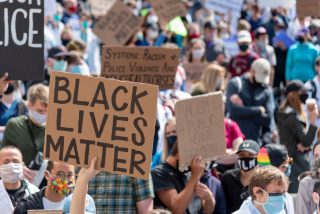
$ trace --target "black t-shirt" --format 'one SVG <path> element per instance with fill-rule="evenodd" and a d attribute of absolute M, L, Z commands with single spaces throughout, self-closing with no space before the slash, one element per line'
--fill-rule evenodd
<path fill-rule="evenodd" d="M 229 214 L 234 212 L 238 210 L 241 206 L 243 202 L 249 195 L 248 186 L 244 187 L 241 183 L 240 178 L 240 169 L 232 169 L 234 170 L 229 170 L 224 173 L 221 179 L 221 183 L 224 190 L 227 205 L 228 213 Z"/>
<path fill-rule="evenodd" d="M 14 206 L 16 206 L 16 203 L 21 201 L 24 198 L 27 185 L 24 180 L 21 180 L 21 185 L 18 189 L 14 190 L 10 190 L 6 189 L 7 192 L 10 198 L 13 205 Z"/>
<path fill-rule="evenodd" d="M 157 192 L 161 190 L 174 189 L 179 193 L 185 188 L 185 186 L 186 178 L 184 174 L 177 169 L 173 167 L 166 162 L 162 163 L 152 170 L 151 172 L 153 183 L 155 195 L 156 196 L 154 201 L 156 209 L 157 208 L 167 208 L 160 200 L 157 194 Z"/>

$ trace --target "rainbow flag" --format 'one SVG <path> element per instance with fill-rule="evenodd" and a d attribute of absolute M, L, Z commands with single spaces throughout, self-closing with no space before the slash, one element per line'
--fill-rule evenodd
<path fill-rule="evenodd" d="M 270 159 L 266 148 L 264 147 L 262 147 L 259 151 L 257 158 L 258 164 L 258 165 L 263 166 L 271 165 Z"/>

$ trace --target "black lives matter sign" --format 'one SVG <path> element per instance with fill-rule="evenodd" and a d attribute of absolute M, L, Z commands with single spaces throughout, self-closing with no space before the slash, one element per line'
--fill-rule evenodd
<path fill-rule="evenodd" d="M 158 86 L 138 83 L 134 83 L 102 78 L 97 78 L 59 72 L 52 72 L 50 82 L 50 91 L 48 116 L 45 139 L 44 154 L 47 159 L 64 162 L 79 166 L 88 166 L 94 156 L 98 157 L 97 169 L 117 174 L 122 174 L 138 178 L 148 179 L 151 161 L 157 102 Z"/>
<path fill-rule="evenodd" d="M 7 72 L 9 73 L 9 78 L 19 80 L 42 80 L 44 76 L 44 19 L 43 8 L 44 0 L 0 0 L 0 76 Z"/>

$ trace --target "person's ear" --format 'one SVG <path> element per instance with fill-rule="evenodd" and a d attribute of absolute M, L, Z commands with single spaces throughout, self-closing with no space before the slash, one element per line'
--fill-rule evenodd
<path fill-rule="evenodd" d="M 263 192 L 260 187 L 253 187 L 253 194 L 257 197 L 258 196 L 262 196 L 263 194 Z"/>
<path fill-rule="evenodd" d="M 47 181 L 50 181 L 51 175 L 50 177 L 50 172 L 47 170 L 45 170 L 44 176 Z"/>
<path fill-rule="evenodd" d="M 28 109 L 31 109 L 32 107 L 32 105 L 30 101 L 28 99 L 27 104 Z"/>
<path fill-rule="evenodd" d="M 314 203 L 318 204 L 319 202 L 319 194 L 315 192 L 312 193 L 312 198 L 314 202 Z"/>

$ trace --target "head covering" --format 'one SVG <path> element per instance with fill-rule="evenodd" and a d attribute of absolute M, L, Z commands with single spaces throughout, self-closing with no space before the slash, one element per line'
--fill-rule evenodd
<path fill-rule="evenodd" d="M 305 36 L 304 37 L 308 35 L 309 33 L 309 29 L 305 27 L 303 27 L 299 29 L 297 33 L 297 37 L 301 36 Z"/>
<path fill-rule="evenodd" d="M 206 23 L 205 21 L 204 28 L 206 28 L 215 29 L 216 27 L 216 23 L 213 21 L 207 21 Z"/>
<path fill-rule="evenodd" d="M 287 95 L 291 92 L 300 91 L 300 89 L 303 93 L 307 93 L 307 89 L 304 85 L 302 81 L 298 80 L 294 80 L 290 82 L 289 83 L 286 87 L 286 90 L 285 94 Z"/>
<path fill-rule="evenodd" d="M 96 209 L 95 205 L 94 200 L 91 196 L 87 194 L 86 196 L 85 203 L 85 214 L 96 214 Z M 70 212 L 71 203 L 73 195 L 74 194 L 70 194 L 65 200 L 63 209 L 63 213 L 69 214 Z"/>
<path fill-rule="evenodd" d="M 277 167 L 278 167 L 288 159 L 288 153 L 287 149 L 284 145 L 278 144 L 269 144 L 262 148 L 261 148 L 257 156 L 258 164 L 262 166 L 271 165 Z"/>
<path fill-rule="evenodd" d="M 257 142 L 253 140 L 246 140 L 242 142 L 239 146 L 238 151 L 237 153 L 242 152 L 244 151 L 249 152 L 253 154 L 257 154 L 258 153 L 260 148 Z"/>
<path fill-rule="evenodd" d="M 260 27 L 256 29 L 254 33 L 256 38 L 257 36 L 258 38 L 258 36 L 267 34 L 267 32 L 265 28 L 264 27 Z"/>
<path fill-rule="evenodd" d="M 242 30 L 238 32 L 237 39 L 238 43 L 242 43 L 244 42 L 251 43 L 252 41 L 251 35 L 249 31 L 243 30 Z"/>
<path fill-rule="evenodd" d="M 8 95 L 14 92 L 15 88 L 15 87 L 10 83 L 9 82 L 7 90 L 3 93 L 6 95 Z"/>
<path fill-rule="evenodd" d="M 269 84 L 270 80 L 271 69 L 271 65 L 270 65 L 269 61 L 263 58 L 258 58 L 260 59 L 257 59 L 252 63 L 251 68 L 254 72 L 256 81 L 259 83 L 266 84 L 266 85 Z"/>

